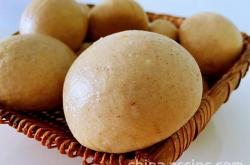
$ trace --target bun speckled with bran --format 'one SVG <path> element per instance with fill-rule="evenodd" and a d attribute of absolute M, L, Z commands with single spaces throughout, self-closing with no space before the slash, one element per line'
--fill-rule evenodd
<path fill-rule="evenodd" d="M 108 36 L 96 42 L 80 55 L 70 69 L 65 80 L 63 96 L 64 112 L 69 127 L 75 138 L 83 145 L 93 150 L 111 153 L 122 153 L 145 148 L 165 139 L 171 135 L 186 123 L 194 114 L 200 105 L 202 93 L 202 77 L 198 66 L 194 59 L 187 51 L 174 41 L 162 35 L 150 32 L 142 31 L 125 31 Z"/>

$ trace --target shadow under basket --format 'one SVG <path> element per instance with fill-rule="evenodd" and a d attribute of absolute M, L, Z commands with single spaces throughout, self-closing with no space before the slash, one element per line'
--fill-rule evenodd
<path fill-rule="evenodd" d="M 83 164 L 93 164 L 114 165 L 118 164 L 122 165 L 129 164 L 147 164 L 150 162 L 163 162 L 167 164 L 171 162 L 175 162 L 191 144 L 205 127 L 211 118 L 221 105 L 227 101 L 232 91 L 238 87 L 242 78 L 245 76 L 250 64 L 250 37 L 245 34 L 242 34 L 244 39 L 244 48 L 240 57 L 231 68 L 222 77 L 215 81 L 208 79 L 208 81 L 213 81 L 211 88 L 206 92 L 204 94 L 199 108 L 195 115 L 179 130 L 167 139 L 157 144 L 145 149 L 133 152 L 122 154 L 112 154 L 96 152 L 79 144 L 70 132 L 66 123 L 62 109 L 56 109 L 53 111 L 48 112 L 44 111 L 40 112 L 20 112 L 14 111 L 7 107 L 1 106 L 0 109 L 0 124 L 7 124 L 15 129 L 31 138 L 35 139 L 48 148 L 57 148 L 61 154 L 65 154 L 71 157 L 75 157 L 79 156 L 83 158 Z M 159 15 L 151 13 L 147 13 L 150 21 L 161 18 L 172 21 L 178 28 L 185 18 L 177 17 L 166 15 Z"/>

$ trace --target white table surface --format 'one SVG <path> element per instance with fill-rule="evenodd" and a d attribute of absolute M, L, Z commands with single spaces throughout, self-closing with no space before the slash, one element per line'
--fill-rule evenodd
<path fill-rule="evenodd" d="M 234 92 L 227 104 L 221 107 L 219 112 L 215 115 L 207 127 L 204 131 L 184 154 L 179 161 L 180 162 L 213 162 L 241 162 L 245 165 L 250 164 L 250 107 L 250 73 L 242 82 L 238 90 Z M 56 149 L 49 150 L 42 146 L 36 141 L 28 138 L 23 135 L 18 133 L 13 129 L 4 125 L 0 125 L 0 165 L 14 165 L 18 164 L 23 165 L 53 165 L 57 164 L 64 165 L 81 165 L 81 159 L 77 158 L 71 159 L 58 153 Z M 250 12 L 248 8 L 250 7 L 250 0 L 239 0 L 235 1 L 231 0 L 204 0 L 200 1 L 194 0 L 153 0 L 138 0 L 146 10 L 163 13 L 167 13 L 184 16 L 188 16 L 201 11 L 214 11 L 222 14 L 229 18 L 238 26 L 240 30 L 250 33 Z M 0 40 L 8 36 L 18 30 L 19 18 L 24 8 L 31 0 L 0 0 Z M 84 2 L 99 2 L 96 0 L 87 0 Z"/>

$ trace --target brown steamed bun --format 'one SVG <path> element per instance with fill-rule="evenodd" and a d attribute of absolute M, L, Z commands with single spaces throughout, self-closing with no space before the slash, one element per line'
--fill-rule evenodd
<path fill-rule="evenodd" d="M 31 4 L 27 7 L 22 15 L 20 25 L 20 34 L 39 33 L 46 34 L 51 36 L 60 40 L 69 46 L 72 50 L 77 50 L 86 36 L 88 25 L 88 21 L 86 13 L 82 12 L 81 7 L 73 0 L 32 0 Z"/>
<path fill-rule="evenodd" d="M 145 12 L 139 4 L 133 0 L 105 0 L 100 4 L 96 5 L 91 11 L 89 17 L 89 34 L 92 41 L 95 41 L 102 37 L 118 32 L 120 32 L 126 30 L 148 30 L 148 20 L 147 16 Z"/>
<path fill-rule="evenodd" d="M 49 110 L 62 105 L 62 92 L 64 80 L 67 72 L 74 60 L 76 56 L 68 47 L 61 42 L 49 36 L 37 34 L 22 35 L 13 36 L 0 42 L 0 92 L 0 103 L 17 110 L 34 111 L 45 110 Z"/>
<path fill-rule="evenodd" d="M 202 94 L 202 77 L 198 65 L 194 59 L 184 48 L 174 41 L 159 34 L 143 31 L 125 31 L 108 36 L 98 41 L 91 46 L 79 56 L 70 69 L 66 77 L 63 94 L 63 103 L 66 120 L 71 131 L 76 139 L 83 145 L 91 149 L 98 151 L 112 153 L 121 153 L 128 152 L 144 148 L 152 145 L 165 139 L 171 135 L 184 125 L 194 114 L 200 105 Z"/>
<path fill-rule="evenodd" d="M 174 24 L 167 20 L 163 19 L 157 19 L 155 20 L 149 24 L 149 30 L 152 32 L 158 33 L 170 38 L 176 41 L 178 38 L 178 30 L 176 26 Z"/>
<path fill-rule="evenodd" d="M 217 76 L 223 74 L 235 61 L 239 56 L 242 50 L 243 44 L 243 40 L 240 32 L 233 23 L 226 18 L 218 14 L 212 13 L 199 13 L 187 19 L 181 26 L 179 32 L 180 41 L 181 45 L 185 47 L 194 57 L 198 63 L 200 67 L 203 74 L 210 76 Z"/>

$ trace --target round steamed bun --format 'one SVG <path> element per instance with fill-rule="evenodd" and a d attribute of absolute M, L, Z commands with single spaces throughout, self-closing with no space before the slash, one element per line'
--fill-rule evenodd
<path fill-rule="evenodd" d="M 44 35 L 32 34 L 33 35 L 13 36 L 0 42 L 0 92 L 0 103 L 6 105 L 18 110 L 49 110 L 62 104 L 62 92 L 63 84 L 66 74 L 76 55 L 65 45 L 56 39 Z"/>
<path fill-rule="evenodd" d="M 118 32 L 120 32 L 126 30 L 147 30 L 148 28 L 148 21 L 147 16 L 143 9 L 142 9 L 140 5 L 133 0 L 105 0 L 100 4 L 96 6 L 91 10 L 89 19 L 90 29 L 89 27 L 90 36 L 93 41 L 97 40 L 102 37 Z"/>
<path fill-rule="evenodd" d="M 202 72 L 206 75 L 219 75 L 225 72 L 234 62 L 240 54 L 243 46 L 243 40 L 241 35 L 238 29 L 229 20 L 222 16 L 217 14 L 211 13 L 200 13 L 189 18 L 181 25 L 179 33 L 180 39 L 181 44 L 192 54 L 197 61 L 200 67 Z"/>
<path fill-rule="evenodd" d="M 162 19 L 158 19 L 149 24 L 149 30 L 152 32 L 158 33 L 168 37 L 174 40 L 177 40 L 178 38 L 178 30 L 176 26 L 172 23 L 169 21 Z"/>
<path fill-rule="evenodd" d="M 111 153 L 122 153 L 145 148 L 165 139 L 174 133 L 188 121 L 194 114 L 199 107 L 202 95 L 202 77 L 198 65 L 190 54 L 176 42 L 166 37 L 155 33 L 143 31 L 126 31 L 111 35 L 100 40 L 95 43 L 82 53 L 74 63 L 67 74 L 64 86 L 63 99 L 64 111 L 68 125 L 75 138 L 83 145 L 94 150 Z"/>
<path fill-rule="evenodd" d="M 40 33 L 49 35 L 56 38 L 60 40 L 66 44 L 75 51 L 81 44 L 85 37 L 87 31 L 88 25 L 87 17 L 86 13 L 82 12 L 81 7 L 73 0 L 33 0 L 29 6 L 25 10 L 21 18 L 20 26 L 20 30 L 21 34 L 36 33 Z"/>

